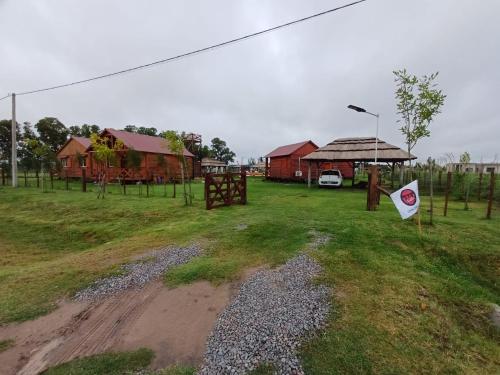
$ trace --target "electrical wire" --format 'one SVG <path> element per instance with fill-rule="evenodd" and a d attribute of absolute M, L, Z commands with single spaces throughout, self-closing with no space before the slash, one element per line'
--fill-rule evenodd
<path fill-rule="evenodd" d="M 5 96 L 1 98 L 0 97 L 0 101 L 5 99 L 11 96 L 11 94 L 9 94 Z"/>
<path fill-rule="evenodd" d="M 170 62 L 182 58 L 209 51 L 248 39 L 268 33 L 306 21 L 350 7 L 366 1 L 368 0 L 359 0 L 357 1 L 324 11 L 305 17 L 249 34 L 226 41 L 195 50 L 145 64 L 93 77 L 69 83 L 51 86 L 44 88 L 21 92 L 16 94 L 17 96 L 26 95 L 62 88 L 81 84 L 106 78 L 112 77 L 161 64 Z M 11 95 L 6 96 L 0 100 L 5 99 Z"/>

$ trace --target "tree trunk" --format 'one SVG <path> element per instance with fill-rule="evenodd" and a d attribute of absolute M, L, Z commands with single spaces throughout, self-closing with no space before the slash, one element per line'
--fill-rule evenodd
<path fill-rule="evenodd" d="M 430 196 L 430 225 L 433 225 L 433 166 L 431 162 L 430 164 L 430 186 L 429 190 Z"/>
<path fill-rule="evenodd" d="M 183 190 L 185 205 L 188 205 L 188 201 L 186 188 L 184 172 L 184 165 L 182 161 L 180 162 L 181 172 L 181 181 L 183 186 Z"/>

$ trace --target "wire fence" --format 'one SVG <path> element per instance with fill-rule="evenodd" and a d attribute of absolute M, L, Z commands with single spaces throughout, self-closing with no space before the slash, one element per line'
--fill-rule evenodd
<path fill-rule="evenodd" d="M 43 191 L 67 191 L 97 193 L 100 189 L 96 182 L 92 181 L 87 181 L 83 182 L 82 179 L 74 178 L 60 178 L 56 176 L 37 174 L 28 174 L 18 176 L 18 182 L 17 187 L 22 188 L 37 189 Z M 182 195 L 182 185 L 178 183 L 149 183 L 137 182 L 124 184 L 116 182 L 110 182 L 106 184 L 106 194 L 119 195 L 124 195 L 148 197 L 173 197 Z M 12 186 L 12 181 L 11 176 L 4 176 L 0 182 L 0 186 Z"/>

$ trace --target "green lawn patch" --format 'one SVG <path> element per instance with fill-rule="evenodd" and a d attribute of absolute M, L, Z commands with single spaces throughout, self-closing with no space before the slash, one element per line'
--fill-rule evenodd
<path fill-rule="evenodd" d="M 307 247 L 313 229 L 331 237 L 330 242 L 312 253 L 325 268 L 320 281 L 334 287 L 332 316 L 326 329 L 304 345 L 301 356 L 307 374 L 424 373 L 500 373 L 500 333 L 489 321 L 490 303 L 500 304 L 500 208 L 495 205 L 492 220 L 485 220 L 486 202 L 471 202 L 469 211 L 463 210 L 463 202 L 450 201 L 447 218 L 442 216 L 443 198 L 437 197 L 435 203 L 435 226 L 427 226 L 428 197 L 422 197 L 423 236 L 419 235 L 413 220 L 402 221 L 391 202 L 384 196 L 377 212 L 366 212 L 366 192 L 347 188 L 334 190 L 307 189 L 305 185 L 272 183 L 249 178 L 248 205 L 204 211 L 203 183 L 194 184 L 195 201 L 192 207 L 184 208 L 182 197 L 171 198 L 171 186 L 166 187 L 169 197 L 163 197 L 163 187 L 151 189 L 153 197 L 138 196 L 132 185 L 125 197 L 114 185 L 104 200 L 97 200 L 94 193 L 82 193 L 76 190 L 44 193 L 34 188 L 0 188 L 0 298 L 0 323 L 31 319 L 53 309 L 58 298 L 69 296 L 98 278 L 116 272 L 119 266 L 141 253 L 159 246 L 199 243 L 205 250 L 205 255 L 174 269 L 164 277 L 170 287 L 203 279 L 218 283 L 237 278 L 245 268 L 263 265 L 278 266 Z"/>
<path fill-rule="evenodd" d="M 6 340 L 0 340 L 0 353 L 7 350 L 14 345 L 15 341 L 12 339 L 8 339 Z"/>
<path fill-rule="evenodd" d="M 49 369 L 43 372 L 43 375 L 100 375 L 104 374 L 109 375 L 121 375 L 127 373 L 131 373 L 146 368 L 151 362 L 154 356 L 153 352 L 148 349 L 141 349 L 132 352 L 114 353 L 106 353 L 74 360 Z"/>

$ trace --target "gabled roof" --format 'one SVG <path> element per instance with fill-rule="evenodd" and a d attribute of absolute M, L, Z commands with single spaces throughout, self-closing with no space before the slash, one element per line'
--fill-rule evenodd
<path fill-rule="evenodd" d="M 85 149 L 89 147 L 91 144 L 91 140 L 89 138 L 83 137 L 72 136 L 70 139 L 72 138 L 76 140 L 78 142 L 83 146 L 85 147 Z"/>
<path fill-rule="evenodd" d="M 277 148 L 270 153 L 264 156 L 267 158 L 269 158 L 281 156 L 287 156 L 293 153 L 305 145 L 309 143 L 311 143 L 315 148 L 319 147 L 310 140 L 309 140 L 297 143 L 283 146 Z"/>
<path fill-rule="evenodd" d="M 164 138 L 156 136 L 151 136 L 129 132 L 121 130 L 117 130 L 109 128 L 105 128 L 101 133 L 102 134 L 108 133 L 117 139 L 121 140 L 127 148 L 133 149 L 137 151 L 161 154 L 173 154 L 168 145 L 168 142 Z M 184 156 L 193 157 L 195 156 L 184 147 Z"/>
<path fill-rule="evenodd" d="M 307 155 L 303 159 L 308 160 L 327 161 L 374 161 L 376 139 L 373 137 L 359 137 L 355 138 L 343 138 L 337 139 Z M 377 150 L 378 161 L 398 162 L 418 158 L 401 149 L 382 140 L 378 139 Z"/>
<path fill-rule="evenodd" d="M 226 165 L 226 163 L 222 161 L 217 160 L 212 158 L 204 157 L 206 158 L 202 158 L 201 165 L 203 167 L 209 167 L 213 166 L 218 167 L 225 167 Z"/>
<path fill-rule="evenodd" d="M 89 138 L 83 137 L 74 136 L 70 136 L 65 143 L 61 146 L 57 152 L 58 153 L 59 153 L 69 144 L 71 140 L 74 140 L 83 146 L 85 150 L 91 145 L 91 142 Z"/>

